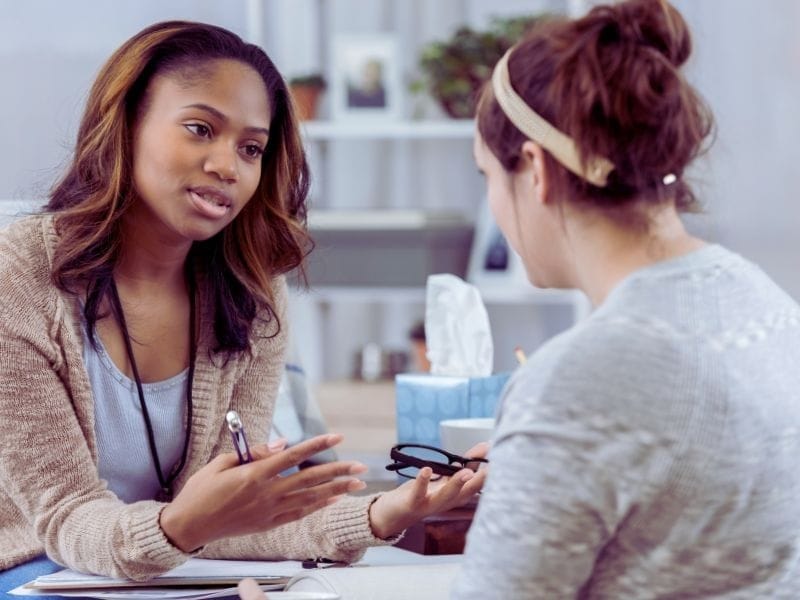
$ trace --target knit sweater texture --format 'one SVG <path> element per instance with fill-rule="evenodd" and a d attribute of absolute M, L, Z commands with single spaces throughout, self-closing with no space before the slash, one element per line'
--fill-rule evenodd
<path fill-rule="evenodd" d="M 35 216 L 16 222 L 0 232 L 0 476 L 0 571 L 44 553 L 63 566 L 90 573 L 144 580 L 178 566 L 190 557 L 168 541 L 158 523 L 163 503 L 148 500 L 126 504 L 116 497 L 98 476 L 93 396 L 82 356 L 83 342 L 78 297 L 61 292 L 51 282 L 52 260 L 58 238 L 52 216 Z M 201 326 L 193 386 L 194 406 L 187 463 L 175 483 L 177 493 L 190 477 L 219 453 L 232 451 L 224 414 L 233 408 L 243 417 L 252 444 L 267 441 L 287 337 L 285 280 L 281 278 L 275 281 L 274 292 L 281 327 L 278 334 L 275 319 L 256 318 L 247 349 L 226 361 L 211 352 L 213 335 L 208 307 L 200 307 Z M 348 497 L 301 520 L 261 533 L 211 542 L 198 553 L 205 558 L 251 559 L 327 557 L 347 561 L 357 560 L 367 546 L 385 543 L 372 535 L 367 510 L 374 497 Z M 131 452 L 149 452 L 146 439 L 129 440 Z"/>
<path fill-rule="evenodd" d="M 591 316 L 543 346 L 512 378 L 505 393 L 490 455 L 490 472 L 468 540 L 464 565 L 453 598 L 465 599 L 800 598 L 800 345 L 800 307 L 757 267 L 719 246 L 712 245 L 640 270 L 623 280 Z"/>

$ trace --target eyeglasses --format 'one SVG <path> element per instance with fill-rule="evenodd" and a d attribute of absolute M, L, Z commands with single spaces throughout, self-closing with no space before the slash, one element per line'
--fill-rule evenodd
<path fill-rule="evenodd" d="M 429 467 L 433 472 L 432 481 L 451 476 L 465 468 L 478 471 L 482 464 L 488 464 L 488 460 L 484 458 L 463 457 L 432 446 L 417 444 L 397 444 L 390 450 L 390 457 L 394 462 L 386 466 L 387 470 L 397 472 L 400 476 L 412 479 L 416 477 L 422 468 Z"/>

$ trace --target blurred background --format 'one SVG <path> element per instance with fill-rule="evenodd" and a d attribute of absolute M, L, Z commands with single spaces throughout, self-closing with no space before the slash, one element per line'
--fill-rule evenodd
<path fill-rule="evenodd" d="M 592 3 L 585 0 L 85 0 L 0 0 L 0 113 L 3 125 L 0 147 L 0 211 L 11 215 L 25 203 L 41 204 L 68 161 L 86 93 L 100 65 L 125 39 L 156 20 L 185 19 L 217 23 L 264 47 L 286 78 L 296 85 L 295 99 L 306 107 L 301 84 L 318 88 L 317 105 L 306 108 L 303 130 L 314 177 L 309 223 L 319 245 L 310 262 L 311 290 L 294 289 L 291 310 L 294 351 L 334 428 L 353 427 L 352 414 L 359 414 L 356 430 L 364 446 L 385 441 L 391 422 L 391 375 L 424 368 L 414 351 L 424 317 L 425 279 L 430 272 L 453 272 L 476 283 L 483 292 L 494 334 L 496 371 L 513 369 L 516 345 L 528 352 L 587 313 L 586 301 L 577 293 L 536 291 L 527 286 L 516 261 L 497 240 L 485 208 L 483 183 L 472 162 L 469 96 L 474 85 L 519 30 L 519 17 L 545 13 L 582 14 Z M 800 298 L 800 205 L 795 187 L 800 161 L 800 3 L 795 0 L 674 0 L 694 31 L 695 51 L 686 72 L 716 114 L 718 134 L 711 151 L 699 161 L 691 174 L 707 212 L 688 218 L 692 229 L 753 259 L 796 298 Z"/>

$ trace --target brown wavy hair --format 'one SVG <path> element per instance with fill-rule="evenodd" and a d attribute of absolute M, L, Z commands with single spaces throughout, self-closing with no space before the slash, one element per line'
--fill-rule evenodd
<path fill-rule="evenodd" d="M 213 307 L 216 351 L 239 351 L 246 348 L 253 320 L 262 308 L 281 330 L 275 308 L 271 282 L 277 276 L 298 268 L 302 276 L 303 261 L 312 246 L 306 230 L 306 201 L 309 185 L 309 172 L 293 108 L 285 82 L 268 56 L 258 47 L 217 26 L 191 22 L 171 21 L 151 25 L 124 43 L 102 67 L 92 87 L 79 128 L 73 159 L 63 179 L 55 186 L 46 209 L 56 214 L 56 225 L 60 238 L 54 255 L 53 281 L 60 289 L 72 292 L 85 287 L 87 296 L 84 312 L 91 335 L 99 316 L 99 306 L 111 287 L 113 270 L 119 254 L 122 217 L 136 199 L 132 177 L 132 144 L 134 127 L 147 102 L 147 89 L 154 76 L 173 73 L 189 76 L 213 59 L 235 59 L 253 68 L 264 80 L 272 113 L 268 141 L 262 159 L 262 174 L 255 194 L 230 225 L 209 240 L 193 243 L 186 265 L 204 284 L 198 287 L 201 304 Z"/>
<path fill-rule="evenodd" d="M 509 58 L 509 72 L 513 88 L 541 116 L 574 139 L 584 163 L 593 156 L 604 156 L 615 164 L 605 187 L 597 187 L 566 170 L 545 150 L 545 160 L 556 190 L 564 197 L 605 209 L 634 223 L 637 219 L 631 204 L 673 202 L 679 211 L 697 211 L 699 202 L 683 176 L 687 166 L 705 149 L 704 143 L 713 129 L 713 115 L 697 92 L 685 79 L 680 69 L 690 56 L 692 46 L 689 28 L 680 13 L 665 0 L 631 0 L 615 4 L 596 6 L 585 17 L 576 20 L 550 19 L 539 22 L 514 48 Z M 508 172 L 517 169 L 525 136 L 509 121 L 494 98 L 490 85 L 484 87 L 478 111 L 478 130 L 490 150 Z M 674 174 L 678 180 L 670 184 L 663 182 L 667 174 Z"/>

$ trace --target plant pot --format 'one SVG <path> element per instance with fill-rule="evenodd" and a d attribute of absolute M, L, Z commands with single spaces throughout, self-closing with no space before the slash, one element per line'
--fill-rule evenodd
<path fill-rule="evenodd" d="M 297 112 L 299 120 L 311 120 L 315 119 L 317 115 L 319 102 L 323 89 L 317 86 L 291 84 L 290 90 Z"/>

